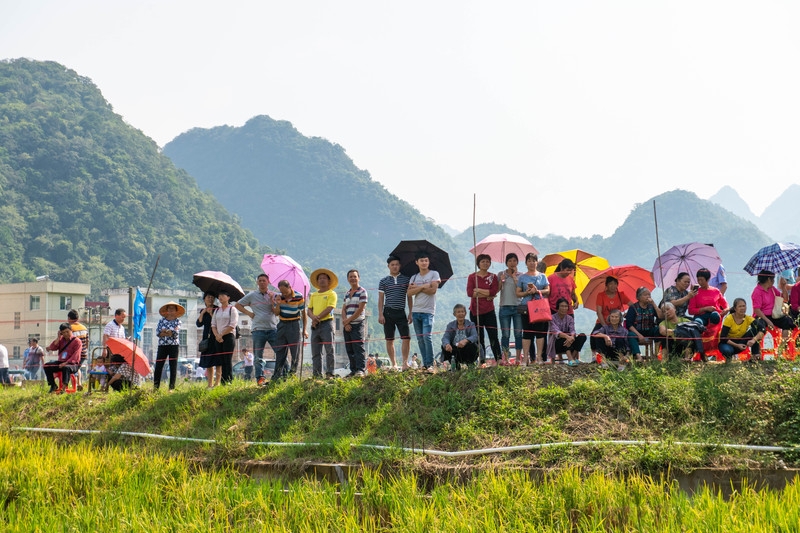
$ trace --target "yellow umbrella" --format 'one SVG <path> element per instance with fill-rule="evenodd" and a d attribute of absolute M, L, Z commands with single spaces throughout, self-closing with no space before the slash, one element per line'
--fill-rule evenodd
<path fill-rule="evenodd" d="M 542 260 L 547 265 L 546 274 L 549 275 L 555 272 L 556 268 L 561 261 L 565 259 L 571 259 L 576 265 L 575 279 L 576 285 L 576 291 L 579 303 L 583 303 L 581 293 L 591 279 L 601 271 L 610 267 L 609 262 L 604 258 L 589 253 L 579 249 L 570 250 L 546 255 Z"/>

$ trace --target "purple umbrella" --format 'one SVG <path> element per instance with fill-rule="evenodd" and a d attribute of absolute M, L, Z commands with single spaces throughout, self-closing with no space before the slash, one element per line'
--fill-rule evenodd
<path fill-rule="evenodd" d="M 759 250 L 748 262 L 743 269 L 751 275 L 758 275 L 760 271 L 765 270 L 777 274 L 785 270 L 793 269 L 800 265 L 800 245 L 792 243 L 775 243 Z"/>
<path fill-rule="evenodd" d="M 276 287 L 280 281 L 284 280 L 288 281 L 293 290 L 297 291 L 305 297 L 308 296 L 310 284 L 308 278 L 300 265 L 290 257 L 285 255 L 269 254 L 265 254 L 261 265 L 262 269 L 269 278 L 271 284 Z"/>
<path fill-rule="evenodd" d="M 240 284 L 228 275 L 223 272 L 217 271 L 203 271 L 193 275 L 193 284 L 203 291 L 218 296 L 220 290 L 225 290 L 233 301 L 237 301 L 245 296 L 244 292 Z"/>
<path fill-rule="evenodd" d="M 714 275 L 720 267 L 721 260 L 715 248 L 705 244 L 695 242 L 674 246 L 656 259 L 652 270 L 653 278 L 658 286 L 665 288 L 671 286 L 680 272 L 687 272 L 690 276 L 692 283 L 696 283 L 696 272 L 702 268 L 708 269 Z"/>

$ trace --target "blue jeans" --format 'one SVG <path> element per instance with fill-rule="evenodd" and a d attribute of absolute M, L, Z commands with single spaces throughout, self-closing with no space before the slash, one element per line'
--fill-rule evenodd
<path fill-rule="evenodd" d="M 508 351 L 510 344 L 510 328 L 513 321 L 515 349 L 518 351 L 522 351 L 522 317 L 519 313 L 516 305 L 513 306 L 508 305 L 504 306 L 500 306 L 499 315 L 499 320 L 501 331 L 501 346 L 503 350 Z"/>
<path fill-rule="evenodd" d="M 277 330 L 254 330 L 252 333 L 253 349 L 254 357 L 255 377 L 257 379 L 263 375 L 263 352 L 267 342 L 274 348 L 274 344 L 277 337 Z"/>
<path fill-rule="evenodd" d="M 433 365 L 433 350 L 431 336 L 434 318 L 434 315 L 430 313 L 423 313 L 413 312 L 412 315 L 413 324 L 421 357 L 423 362 L 423 366 L 427 368 Z"/>

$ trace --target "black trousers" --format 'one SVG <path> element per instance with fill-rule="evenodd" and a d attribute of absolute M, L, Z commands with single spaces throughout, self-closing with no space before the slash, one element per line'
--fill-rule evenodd
<path fill-rule="evenodd" d="M 169 387 L 170 391 L 175 388 L 177 373 L 179 345 L 159 345 L 157 352 L 156 363 L 154 377 L 154 386 L 157 390 L 160 386 L 161 378 L 165 361 L 169 361 L 170 380 Z"/>

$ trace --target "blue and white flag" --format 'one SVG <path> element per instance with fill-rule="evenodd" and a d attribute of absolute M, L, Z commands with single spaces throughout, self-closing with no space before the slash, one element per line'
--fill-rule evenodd
<path fill-rule="evenodd" d="M 135 299 L 133 305 L 133 339 L 137 341 L 141 340 L 142 331 L 146 322 L 146 304 L 145 297 L 137 287 Z"/>

